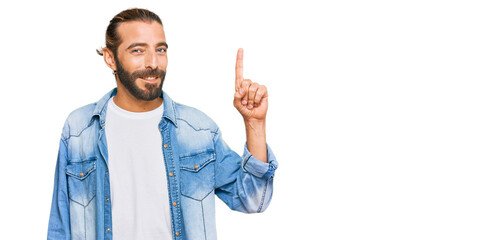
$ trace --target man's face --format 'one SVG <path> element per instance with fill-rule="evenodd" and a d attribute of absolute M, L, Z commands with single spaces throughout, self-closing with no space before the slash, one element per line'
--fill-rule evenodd
<path fill-rule="evenodd" d="M 122 41 L 117 50 L 116 64 L 119 81 L 129 93 L 139 100 L 150 101 L 156 99 L 161 95 L 167 64 L 167 53 L 166 55 L 167 46 L 162 25 L 154 21 L 148 22 L 136 21 L 122 23 L 118 26 L 117 31 Z"/>

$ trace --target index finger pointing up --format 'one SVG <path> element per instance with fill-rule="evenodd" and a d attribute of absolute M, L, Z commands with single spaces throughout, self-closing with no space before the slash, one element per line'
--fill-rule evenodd
<path fill-rule="evenodd" d="M 243 81 L 243 49 L 241 48 L 239 48 L 237 54 L 235 72 L 236 76 L 235 83 L 235 88 L 236 92 L 239 91 L 240 86 L 242 81 Z"/>

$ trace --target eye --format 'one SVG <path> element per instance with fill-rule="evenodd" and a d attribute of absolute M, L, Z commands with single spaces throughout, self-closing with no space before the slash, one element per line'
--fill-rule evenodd
<path fill-rule="evenodd" d="M 166 52 L 166 49 L 164 48 L 159 48 L 158 47 L 157 52 L 163 53 Z"/>
<path fill-rule="evenodd" d="M 144 52 L 140 49 L 134 49 L 130 52 L 133 53 L 139 53 Z"/>

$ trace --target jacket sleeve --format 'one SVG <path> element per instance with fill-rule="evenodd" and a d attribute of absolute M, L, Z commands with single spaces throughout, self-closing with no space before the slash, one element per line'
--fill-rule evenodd
<path fill-rule="evenodd" d="M 278 165 L 276 160 L 269 146 L 267 146 L 267 164 L 255 158 L 249 151 L 246 144 L 243 157 L 232 151 L 224 141 L 219 130 L 217 130 L 214 139 L 215 150 L 216 154 L 215 179 L 215 193 L 221 199 L 233 210 L 248 213 L 256 213 L 265 211 L 270 202 L 273 191 L 273 177 Z"/>
<path fill-rule="evenodd" d="M 65 172 L 67 161 L 67 144 L 62 137 L 60 143 L 55 173 L 54 184 L 53 196 L 48 229 L 47 239 L 53 240 L 58 239 L 70 239 L 70 229 L 69 206 L 69 199 L 68 197 L 66 171 Z"/>

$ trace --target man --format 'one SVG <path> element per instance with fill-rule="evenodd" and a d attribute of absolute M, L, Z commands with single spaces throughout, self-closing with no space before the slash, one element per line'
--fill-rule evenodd
<path fill-rule="evenodd" d="M 118 14 L 111 20 L 106 32 L 106 47 L 98 52 L 113 71 L 117 82 L 117 88 L 108 93 L 99 101 L 76 110 L 70 114 L 63 128 L 56 169 L 54 189 L 47 239 L 122 239 L 216 239 L 214 204 L 215 194 L 234 210 L 250 213 L 264 211 L 271 200 L 273 176 L 278 164 L 266 143 L 265 130 L 265 119 L 268 105 L 266 88 L 243 77 L 243 52 L 240 48 L 237 53 L 234 105 L 244 118 L 247 142 L 242 158 L 226 146 L 218 126 L 201 111 L 173 102 L 162 89 L 167 63 L 167 46 L 161 20 L 157 15 L 145 9 L 129 9 Z"/>

